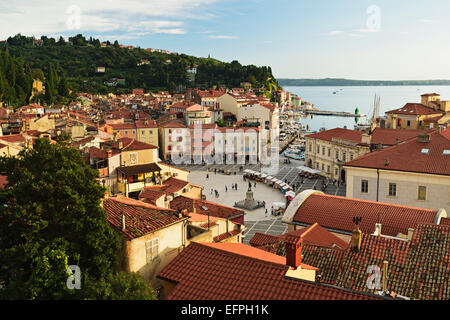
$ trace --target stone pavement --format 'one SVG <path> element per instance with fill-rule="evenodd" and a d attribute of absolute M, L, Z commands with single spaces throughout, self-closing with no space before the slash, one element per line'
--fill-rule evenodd
<path fill-rule="evenodd" d="M 227 206 L 234 207 L 234 203 L 245 199 L 249 180 L 243 181 L 243 175 L 227 175 L 211 172 L 206 173 L 205 171 L 192 171 L 188 177 L 188 181 L 192 183 L 204 186 L 203 194 L 206 196 L 206 200 Z M 257 183 L 255 189 L 254 183 L 252 180 L 252 188 L 254 199 L 260 201 L 265 201 L 268 214 L 266 217 L 264 208 L 260 208 L 255 210 L 249 211 L 243 210 L 246 212 L 245 219 L 246 226 L 248 221 L 272 220 L 271 215 L 271 207 L 273 202 L 281 202 L 285 203 L 285 197 L 282 195 L 280 190 L 268 186 L 263 183 Z M 219 191 L 219 196 L 217 199 L 214 192 L 211 193 L 211 189 Z M 237 190 L 232 189 L 232 183 L 236 183 L 238 186 Z M 209 179 L 205 179 L 207 174 L 209 175 Z M 227 191 L 225 191 L 225 186 L 227 187 Z"/>
<path fill-rule="evenodd" d="M 280 217 L 272 220 L 256 221 L 245 221 L 245 225 L 247 229 L 245 233 L 244 243 L 249 245 L 249 242 L 255 234 L 257 232 L 259 232 L 274 235 L 280 235 L 286 233 L 288 227 L 282 223 Z"/>
<path fill-rule="evenodd" d="M 208 166 L 209 170 L 207 173 L 205 165 L 175 165 L 178 167 L 192 171 L 188 177 L 188 181 L 205 187 L 203 192 L 207 200 L 228 206 L 233 207 L 234 203 L 245 199 L 247 188 L 248 190 L 248 180 L 243 182 L 243 172 L 238 171 L 241 165 L 246 169 L 260 171 L 260 166 L 257 164 L 250 165 L 232 164 L 217 164 Z M 251 211 L 246 211 L 245 220 L 245 225 L 247 229 L 244 241 L 247 244 L 256 232 L 261 232 L 276 235 L 285 234 L 287 227 L 281 221 L 281 217 L 275 217 L 271 216 L 271 207 L 273 202 L 281 202 L 285 203 L 285 199 L 280 190 L 268 186 L 261 182 L 257 183 L 256 188 L 253 187 L 254 183 L 252 180 L 252 189 L 255 200 L 265 201 L 268 211 L 268 215 L 266 216 L 264 207 Z M 283 181 L 288 180 L 288 185 L 292 185 L 298 182 L 301 185 L 295 190 L 297 194 L 308 189 L 315 189 L 320 190 L 322 185 L 322 180 L 318 179 L 312 180 L 304 178 L 301 184 L 302 179 L 298 174 L 298 166 L 304 165 L 303 161 L 291 160 L 290 164 L 283 163 L 284 157 L 280 157 L 280 161 L 278 173 L 270 175 Z M 333 195 L 344 196 L 346 193 L 345 186 L 334 186 L 330 183 L 325 193 Z M 230 170 L 233 174 L 229 175 L 218 173 L 214 173 L 214 168 L 226 170 Z M 219 193 L 219 198 L 216 198 L 214 192 L 211 195 L 211 189 L 216 189 Z M 231 189 L 232 183 L 237 183 L 238 187 L 238 191 Z M 209 178 L 205 179 L 208 173 Z M 227 185 L 227 191 L 224 190 Z"/>

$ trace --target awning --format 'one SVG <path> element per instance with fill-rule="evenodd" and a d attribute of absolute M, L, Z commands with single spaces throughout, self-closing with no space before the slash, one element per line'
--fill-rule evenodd
<path fill-rule="evenodd" d="M 304 166 L 300 166 L 296 168 L 300 171 L 302 171 L 307 172 L 313 174 L 317 174 L 321 172 L 320 170 L 312 169 L 308 167 Z"/>
<path fill-rule="evenodd" d="M 272 202 L 272 207 L 273 205 L 274 209 L 285 208 L 286 206 L 286 204 L 282 202 L 274 202 L 273 204 Z"/>
<path fill-rule="evenodd" d="M 139 165 L 135 166 L 119 167 L 116 169 L 121 172 L 127 176 L 136 175 L 145 173 L 156 172 L 160 172 L 161 168 L 155 163 L 151 163 L 149 164 Z"/>
<path fill-rule="evenodd" d="M 289 191 L 287 192 L 286 192 L 285 196 L 294 197 L 296 196 L 296 193 L 293 191 Z"/>
<path fill-rule="evenodd" d="M 255 172 L 249 169 L 245 169 L 244 172 L 245 173 L 253 174 Z"/>
<path fill-rule="evenodd" d="M 268 176 L 265 174 L 261 174 L 262 179 L 263 178 L 266 178 Z"/>

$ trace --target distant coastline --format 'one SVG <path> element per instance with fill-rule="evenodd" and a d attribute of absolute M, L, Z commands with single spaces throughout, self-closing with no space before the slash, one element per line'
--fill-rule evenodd
<path fill-rule="evenodd" d="M 409 86 L 440 85 L 450 85 L 450 80 L 405 80 L 395 81 L 373 80 L 355 80 L 334 78 L 316 79 L 294 79 L 278 78 L 278 83 L 282 86 Z"/>

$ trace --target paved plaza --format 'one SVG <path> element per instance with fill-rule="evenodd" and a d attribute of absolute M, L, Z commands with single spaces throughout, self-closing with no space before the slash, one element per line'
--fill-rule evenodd
<path fill-rule="evenodd" d="M 243 182 L 243 173 L 240 168 L 260 171 L 260 166 L 257 164 L 250 165 L 236 164 L 216 164 L 208 166 L 208 172 L 205 165 L 176 165 L 176 166 L 190 171 L 188 181 L 205 187 L 203 192 L 207 200 L 231 207 L 237 202 L 245 199 L 246 193 L 248 189 L 248 180 Z M 287 228 L 281 221 L 281 217 L 275 217 L 271 216 L 271 207 L 273 202 L 281 202 L 285 203 L 285 198 L 279 189 L 275 189 L 261 182 L 256 183 L 256 187 L 253 187 L 254 183 L 252 180 L 252 189 L 255 200 L 261 201 L 265 201 L 268 214 L 265 214 L 265 208 L 261 208 L 251 211 L 246 210 L 245 221 L 245 225 L 247 229 L 245 236 L 244 243 L 248 243 L 256 232 L 261 232 L 276 235 L 284 234 Z M 270 175 L 284 182 L 287 178 L 288 184 L 292 186 L 299 182 L 299 187 L 294 191 L 298 194 L 303 191 L 309 189 L 315 189 L 320 190 L 322 185 L 322 179 L 312 179 L 303 178 L 299 176 L 297 167 L 305 164 L 303 161 L 292 160 L 288 165 L 284 163 L 284 157 L 280 157 L 280 160 L 278 172 Z M 345 196 L 345 186 L 338 186 L 330 183 L 325 191 L 328 194 L 341 196 Z M 231 170 L 231 175 L 227 175 L 223 173 L 219 173 L 219 170 Z M 213 191 L 211 194 L 211 189 L 219 191 L 219 196 L 217 199 Z M 238 190 L 232 190 L 232 184 L 237 184 Z M 214 173 L 214 169 L 217 169 L 217 173 Z"/>
<path fill-rule="evenodd" d="M 289 185 L 293 186 L 294 184 L 299 183 L 299 187 L 295 191 L 297 194 L 308 189 L 315 189 L 320 190 L 322 181 L 321 179 L 316 179 L 312 180 L 304 178 L 301 184 L 302 178 L 299 176 L 297 167 L 304 165 L 304 161 L 291 160 L 291 164 L 286 164 L 283 162 L 285 158 L 280 155 L 280 160 L 278 173 L 270 175 L 284 182 L 287 179 Z M 232 177 L 234 172 L 240 175 L 244 174 L 238 170 L 242 165 L 245 169 L 249 169 L 255 171 L 260 171 L 260 167 L 259 164 L 248 165 L 238 164 L 216 164 L 208 166 L 210 176 L 214 174 L 214 169 L 230 170 L 232 173 Z M 325 191 L 326 194 L 341 196 L 346 196 L 346 191 L 345 186 L 339 185 L 341 186 L 334 185 L 330 183 Z M 178 167 L 189 170 L 193 173 L 199 171 L 206 172 L 206 165 L 175 165 Z M 226 177 L 227 175 L 216 173 L 220 176 Z M 243 200 L 239 198 L 235 201 Z M 240 178 L 242 181 L 242 176 Z"/>

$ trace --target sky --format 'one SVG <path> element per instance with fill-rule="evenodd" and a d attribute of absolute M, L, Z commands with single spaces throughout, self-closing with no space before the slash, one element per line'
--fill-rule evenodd
<path fill-rule="evenodd" d="M 238 60 L 241 64 L 270 65 L 276 78 L 341 78 L 367 80 L 411 80 L 450 79 L 449 42 L 450 20 L 447 16 L 450 11 L 450 0 L 370 0 L 164 0 L 13 0 L 0 0 L 0 40 L 19 33 L 29 36 L 69 37 L 81 33 L 86 36 L 112 41 L 117 40 L 122 44 L 161 49 L 202 57 L 210 56 L 223 61 Z"/>

